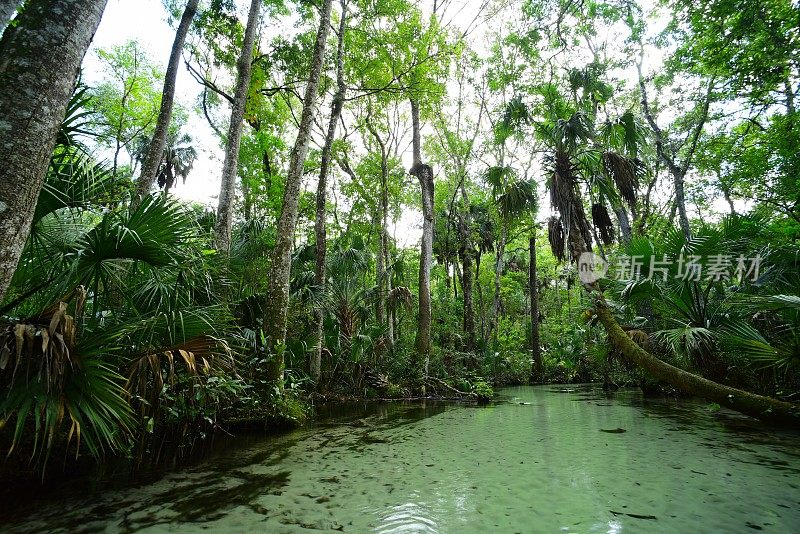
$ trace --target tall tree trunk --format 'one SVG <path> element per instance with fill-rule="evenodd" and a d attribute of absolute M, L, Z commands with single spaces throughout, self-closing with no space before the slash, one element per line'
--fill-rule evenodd
<path fill-rule="evenodd" d="M 460 192 L 464 206 L 463 212 L 459 214 L 458 227 L 460 244 L 459 253 L 462 265 L 463 320 L 463 326 L 467 341 L 465 348 L 468 353 L 474 351 L 476 346 L 476 330 L 473 294 L 473 274 L 472 270 L 473 258 L 476 253 L 471 234 L 472 220 L 469 208 L 470 204 L 463 179 L 459 186 Z M 466 177 L 466 170 L 462 168 L 462 175 Z M 477 251 L 478 267 L 480 253 Z"/>
<path fill-rule="evenodd" d="M 1 35 L 16 12 L 18 7 L 22 2 L 22 0 L 3 0 L 0 4 L 0 33 Z"/>
<path fill-rule="evenodd" d="M 331 151 L 335 136 L 337 124 L 342 112 L 346 90 L 343 69 L 343 55 L 344 33 L 346 28 L 347 0 L 340 0 L 341 9 L 336 60 L 337 91 L 333 98 L 330 116 L 325 139 L 321 155 L 321 163 L 316 198 L 315 231 L 315 248 L 316 252 L 315 275 L 315 285 L 324 294 L 326 283 L 326 263 L 327 241 L 326 227 L 327 213 L 327 178 L 331 161 Z M 315 384 L 319 383 L 321 372 L 321 362 L 324 339 L 323 327 L 324 317 L 323 310 L 317 309 L 314 313 L 314 329 L 316 337 L 310 366 L 311 372 L 311 377 Z"/>
<path fill-rule="evenodd" d="M 475 348 L 475 325 L 474 308 L 472 290 L 473 282 L 472 261 L 473 250 L 470 243 L 468 226 L 463 215 L 459 216 L 458 228 L 460 236 L 461 245 L 459 249 L 459 254 L 462 264 L 462 272 L 461 277 L 462 285 L 463 307 L 463 328 L 466 337 L 465 352 L 472 352 Z"/>
<path fill-rule="evenodd" d="M 686 206 L 684 185 L 685 181 L 685 173 L 681 172 L 681 169 L 675 168 L 671 168 L 675 191 L 675 199 L 678 213 L 679 223 L 684 235 L 688 239 L 691 235 L 691 231 Z"/>
<path fill-rule="evenodd" d="M 216 248 L 226 254 L 230 252 L 234 201 L 238 168 L 239 152 L 243 127 L 243 120 L 251 77 L 253 51 L 261 5 L 264 0 L 251 0 L 246 29 L 241 51 L 237 64 L 237 82 L 231 111 L 226 150 L 222 173 L 221 189 L 219 197 L 215 230 Z"/>
<path fill-rule="evenodd" d="M 388 165 L 388 152 L 386 157 L 382 159 L 382 166 L 381 201 L 382 209 L 381 252 L 384 258 L 385 276 L 384 289 L 386 293 L 379 296 L 386 302 L 388 302 L 388 296 L 392 290 L 392 279 L 390 267 L 392 262 L 389 250 L 390 238 L 388 224 L 388 180 L 389 176 Z M 387 305 L 386 308 L 387 312 L 386 329 L 387 330 L 386 339 L 387 347 L 390 357 L 394 350 L 394 325 L 392 315 L 389 310 L 392 308 Z"/>
<path fill-rule="evenodd" d="M 387 142 L 383 140 L 375 128 L 370 116 L 368 116 L 366 123 L 367 128 L 380 147 L 381 161 L 380 188 L 378 201 L 379 243 L 379 247 L 376 265 L 376 280 L 378 288 L 378 299 L 376 313 L 377 322 L 391 331 L 391 326 L 387 320 L 387 298 L 392 285 L 387 272 L 390 261 L 388 252 L 389 246 L 388 219 L 388 190 L 389 168 L 388 164 L 389 150 Z M 387 349 L 392 350 L 393 340 L 387 334 Z"/>
<path fill-rule="evenodd" d="M 382 259 L 382 279 L 379 284 L 380 290 L 379 300 L 387 314 L 388 306 L 387 307 L 388 296 L 392 289 L 389 271 L 390 260 L 389 253 L 388 210 L 388 168 L 387 155 L 383 155 L 382 160 L 381 193 L 380 197 L 381 213 L 380 248 L 379 254 Z M 386 325 L 387 331 L 386 341 L 387 349 L 391 352 L 393 349 L 392 329 L 391 321 L 385 321 L 382 317 L 379 322 Z"/>
<path fill-rule="evenodd" d="M 187 34 L 197 10 L 199 0 L 188 0 L 179 24 L 172 47 L 163 88 L 161 104 L 154 134 L 149 146 L 136 187 L 136 191 L 133 203 L 137 205 L 151 190 L 155 182 L 162 159 L 167 140 L 172 114 L 176 85 L 176 81 L 182 52 Z"/>
<path fill-rule="evenodd" d="M 6 32 L 0 42 L 0 179 L 0 302 L 4 298 L 29 234 L 33 215 L 70 97 L 74 89 L 82 60 L 97 28 L 107 0 L 30 0 L 18 20 L 18 24 L 13 32 Z"/>
<path fill-rule="evenodd" d="M 504 267 L 503 260 L 507 238 L 507 225 L 505 221 L 501 221 L 501 233 L 499 241 L 496 248 L 494 280 L 494 290 L 492 312 L 490 327 L 491 333 L 496 333 L 502 311 L 501 282 L 502 271 Z"/>
<path fill-rule="evenodd" d="M 734 203 L 731 196 L 731 187 L 725 184 L 722 179 L 719 172 L 718 173 L 717 180 L 719 189 L 722 191 L 725 200 L 729 207 L 729 211 L 731 216 L 736 216 L 737 214 Z"/>
<path fill-rule="evenodd" d="M 461 285 L 461 269 L 459 264 L 458 257 L 455 257 L 453 263 L 453 285 L 454 299 L 458 300 L 458 290 Z"/>
<path fill-rule="evenodd" d="M 621 204 L 617 206 L 613 206 L 613 210 L 617 218 L 620 229 L 621 243 L 626 244 L 630 243 L 632 236 L 632 231 L 629 217 L 626 208 Z M 597 239 L 598 244 L 601 242 Z"/>
<path fill-rule="evenodd" d="M 533 364 L 531 378 L 531 383 L 543 381 L 544 376 L 544 372 L 539 333 L 539 309 L 538 282 L 536 260 L 536 236 L 535 233 L 531 235 L 529 242 L 529 276 L 530 308 L 531 330 L 531 347 Z"/>
<path fill-rule="evenodd" d="M 321 11 L 320 21 L 311 61 L 311 67 L 303 101 L 303 107 L 296 140 L 291 153 L 290 163 L 286 179 L 281 214 L 278 220 L 276 242 L 272 255 L 267 291 L 269 305 L 264 320 L 264 327 L 268 340 L 268 349 L 273 358 L 268 373 L 268 378 L 274 381 L 279 388 L 283 388 L 284 364 L 284 350 L 286 339 L 292 245 L 297 221 L 299 193 L 303 175 L 303 170 L 309 143 L 311 126 L 316 103 L 331 15 L 332 0 L 324 0 Z"/>
<path fill-rule="evenodd" d="M 478 250 L 475 257 L 475 282 L 478 292 L 478 305 L 480 313 L 481 340 L 485 347 L 487 339 L 486 326 L 486 310 L 484 302 L 483 288 L 480 281 L 480 276 L 482 253 Z"/>
<path fill-rule="evenodd" d="M 372 225 L 379 226 L 378 237 L 378 247 L 376 259 L 376 265 L 375 276 L 378 295 L 376 306 L 376 320 L 377 324 L 384 326 L 386 322 L 386 305 L 387 303 L 385 285 L 386 273 L 383 233 L 382 228 L 384 217 L 382 203 L 379 198 L 377 211 Z M 376 351 L 379 360 L 381 359 L 383 351 L 379 345 Z"/>
<path fill-rule="evenodd" d="M 421 188 L 423 220 L 423 233 L 421 243 L 419 274 L 419 304 L 418 327 L 416 339 L 416 345 L 417 357 L 423 360 L 423 378 L 427 379 L 431 345 L 431 300 L 430 283 L 432 256 L 434 213 L 434 188 L 432 168 L 422 162 L 421 147 L 421 132 L 418 101 L 411 97 L 410 102 L 412 114 L 412 126 L 413 166 L 410 173 L 418 178 Z"/>

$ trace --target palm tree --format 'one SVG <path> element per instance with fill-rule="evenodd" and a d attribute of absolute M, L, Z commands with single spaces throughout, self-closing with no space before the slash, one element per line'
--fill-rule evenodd
<path fill-rule="evenodd" d="M 547 185 L 550 192 L 551 205 L 561 216 L 556 220 L 551 220 L 551 245 L 561 242 L 570 256 L 571 261 L 577 263 L 582 253 L 591 249 L 592 237 L 588 221 L 584 210 L 579 187 L 579 180 L 582 176 L 581 171 L 592 172 L 591 163 L 580 168 L 579 164 L 590 162 L 593 152 L 582 151 L 584 143 L 590 139 L 592 131 L 591 119 L 584 112 L 575 112 L 569 118 L 536 124 L 537 134 L 552 148 L 552 153 L 546 161 L 549 175 Z M 564 257 L 563 250 L 554 250 L 555 257 Z M 554 236 L 563 236 L 564 239 L 554 240 Z"/>
<path fill-rule="evenodd" d="M 640 176 L 645 172 L 645 167 L 640 158 L 642 150 L 648 146 L 648 134 L 646 128 L 632 111 L 628 110 L 620 116 L 613 119 L 609 119 L 600 127 L 599 138 L 604 146 L 609 148 L 603 155 L 604 170 L 606 175 L 611 175 L 623 200 L 627 203 L 632 213 L 635 217 L 638 184 Z M 617 218 L 622 242 L 629 243 L 632 237 L 631 221 L 628 216 L 628 211 L 612 189 L 604 196 L 603 192 L 608 188 L 601 188 L 606 184 L 600 183 L 600 193 L 611 206 Z M 592 219 L 602 234 L 602 226 L 598 224 L 598 220 L 593 213 Z"/>
<path fill-rule="evenodd" d="M 174 133 L 170 133 L 164 145 L 163 151 L 155 173 L 155 183 L 166 193 L 176 185 L 179 178 L 184 184 L 192 169 L 197 156 L 197 151 L 191 144 L 193 139 L 187 134 L 178 135 Z M 135 151 L 138 160 L 145 162 L 151 151 L 149 139 L 140 138 L 139 145 Z M 136 195 L 142 192 L 137 191 Z"/>
<path fill-rule="evenodd" d="M 593 139 L 591 118 L 582 112 L 576 112 L 568 119 L 560 119 L 538 125 L 537 131 L 554 150 L 550 163 L 549 187 L 551 192 L 551 203 L 561 216 L 550 235 L 564 235 L 561 241 L 551 239 L 551 243 L 563 244 L 569 252 L 571 261 L 577 265 L 583 253 L 590 251 L 590 238 L 588 221 L 580 195 L 578 177 L 583 176 L 596 176 L 598 164 L 597 147 L 586 144 Z M 599 286 L 595 283 L 585 287 L 593 296 L 593 315 L 605 328 L 609 339 L 625 358 L 639 366 L 658 379 L 662 380 L 687 393 L 703 397 L 740 412 L 767 420 L 796 422 L 800 415 L 800 408 L 796 405 L 719 384 L 666 363 L 649 353 L 631 339 L 615 318 Z M 621 168 L 622 174 L 613 177 L 615 182 L 624 186 L 619 188 L 619 193 L 624 195 L 632 174 L 628 165 L 618 166 L 611 165 L 611 174 Z M 554 249 L 554 254 L 562 254 Z"/>
<path fill-rule="evenodd" d="M 95 173 L 87 164 L 60 167 L 52 174 L 36 209 L 36 220 L 13 291 L 19 296 L 2 311 L 11 317 L 0 328 L 0 379 L 4 392 L 0 400 L 0 413 L 3 421 L 16 417 L 12 448 L 22 442 L 31 427 L 35 438 L 32 454 L 45 464 L 55 436 L 68 428 L 68 443 L 74 438 L 77 451 L 83 442 L 92 456 L 127 449 L 134 426 L 132 407 L 136 407 L 140 425 L 155 417 L 165 383 L 176 387 L 176 369 L 199 385 L 215 370 L 232 370 L 228 347 L 217 336 L 229 322 L 225 309 L 208 304 L 212 292 L 202 286 L 206 281 L 194 274 L 192 265 L 201 260 L 192 213 L 165 197 L 146 197 L 137 208 L 106 210 L 107 187 L 116 180 L 111 172 Z M 37 368 L 35 373 L 16 371 Z M 177 388 L 173 394 L 186 395 Z"/>
<path fill-rule="evenodd" d="M 515 169 L 507 167 L 491 167 L 485 174 L 485 179 L 492 187 L 492 195 L 500 216 L 500 233 L 498 245 L 496 249 L 495 268 L 495 287 L 491 330 L 495 330 L 497 323 L 502 312 L 501 290 L 501 276 L 504 269 L 503 262 L 510 224 L 524 214 L 531 214 L 535 212 L 537 204 L 536 186 L 534 180 L 526 180 L 519 178 Z"/>
<path fill-rule="evenodd" d="M 316 258 L 315 267 L 315 284 L 324 291 L 326 280 L 325 274 L 326 266 L 327 238 L 326 228 L 327 220 L 327 177 L 331 161 L 331 153 L 336 131 L 337 125 L 343 109 L 346 92 L 346 87 L 344 77 L 344 43 L 347 20 L 347 0 L 340 0 L 341 9 L 338 35 L 336 59 L 336 71 L 337 89 L 333 99 L 325 140 L 321 155 L 321 163 L 316 198 L 315 235 Z M 323 317 L 321 311 L 315 311 L 316 338 L 311 359 L 311 378 L 318 383 L 321 371 L 321 361 L 324 341 L 323 336 Z"/>

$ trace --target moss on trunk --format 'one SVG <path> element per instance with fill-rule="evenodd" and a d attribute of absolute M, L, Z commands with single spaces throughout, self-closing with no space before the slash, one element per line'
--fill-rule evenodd
<path fill-rule="evenodd" d="M 596 301 L 594 311 L 608 333 L 609 339 L 625 358 L 636 364 L 656 378 L 670 384 L 683 392 L 710 400 L 731 409 L 767 422 L 784 425 L 797 425 L 800 421 L 800 406 L 787 402 L 751 393 L 735 388 L 719 384 L 683 370 L 660 360 L 636 344 L 625 332 L 614 318 L 603 297 L 599 296 Z"/>

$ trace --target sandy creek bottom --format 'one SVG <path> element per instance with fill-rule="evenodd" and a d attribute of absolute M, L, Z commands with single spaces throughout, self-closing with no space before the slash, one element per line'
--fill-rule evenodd
<path fill-rule="evenodd" d="M 482 407 L 436 401 L 362 405 L 287 435 L 248 440 L 213 454 L 198 464 L 138 481 L 52 495 L 38 503 L 20 502 L 16 519 L 0 526 L 3 532 L 311 532 L 483 532 L 683 532 L 800 532 L 800 432 L 765 430 L 747 419 L 731 413 L 714 413 L 700 401 L 646 400 L 633 390 L 606 395 L 596 386 L 539 386 L 502 389 L 497 403 Z M 17 506 L 7 498 L 1 508 Z"/>

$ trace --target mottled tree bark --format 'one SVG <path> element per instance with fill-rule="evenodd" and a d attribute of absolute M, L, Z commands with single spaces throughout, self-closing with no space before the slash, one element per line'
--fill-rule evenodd
<path fill-rule="evenodd" d="M 529 243 L 529 281 L 530 303 L 531 335 L 531 347 L 533 363 L 531 377 L 531 382 L 541 382 L 544 378 L 544 370 L 541 350 L 539 330 L 539 308 L 538 281 L 536 261 L 536 237 L 534 233 L 530 238 Z"/>
<path fill-rule="evenodd" d="M 172 47 L 162 93 L 160 109 L 153 138 L 150 143 L 142 166 L 142 170 L 137 182 L 133 205 L 138 205 L 142 198 L 150 192 L 155 182 L 162 159 L 168 136 L 175 96 L 176 82 L 182 51 L 187 34 L 197 10 L 199 0 L 188 0 L 179 24 Z"/>
<path fill-rule="evenodd" d="M 17 8 L 22 2 L 22 0 L 0 0 L 0 33 L 1 35 L 16 12 Z"/>
<path fill-rule="evenodd" d="M 337 124 L 342 112 L 346 90 L 343 70 L 344 64 L 343 59 L 344 35 L 346 27 L 347 5 L 346 0 L 340 0 L 341 12 L 339 28 L 336 62 L 337 91 L 334 96 L 324 144 L 321 154 L 321 164 L 316 197 L 315 232 L 315 248 L 316 252 L 315 275 L 315 284 L 320 291 L 324 292 L 326 284 L 326 263 L 327 241 L 326 226 L 327 212 L 326 208 L 327 196 L 327 178 L 331 161 L 331 151 L 335 136 Z M 314 313 L 314 329 L 316 338 L 313 350 L 310 367 L 312 380 L 318 385 L 321 374 L 321 362 L 324 340 L 323 325 L 324 317 L 323 310 L 317 309 Z"/>
<path fill-rule="evenodd" d="M 4 298 L 28 236 L 34 210 L 56 142 L 58 132 L 77 79 L 82 60 L 97 28 L 107 0 L 30 0 L 14 31 L 5 33 L 0 43 L 0 302 Z"/>
<path fill-rule="evenodd" d="M 412 97 L 410 101 L 412 116 L 412 130 L 413 166 L 409 174 L 417 177 L 420 183 L 421 189 L 423 220 L 423 233 L 421 243 L 419 274 L 419 302 L 418 325 L 416 340 L 417 358 L 422 360 L 423 378 L 427 378 L 431 346 L 431 325 L 432 321 L 430 284 L 433 241 L 434 209 L 434 189 L 432 168 L 422 162 L 421 147 L 421 131 L 418 102 Z"/>
<path fill-rule="evenodd" d="M 630 243 L 632 236 L 632 231 L 629 217 L 626 209 L 623 205 L 613 206 L 613 209 L 617 218 L 620 229 L 621 242 L 624 244 Z M 599 239 L 597 243 L 600 243 Z"/>
<path fill-rule="evenodd" d="M 217 217 L 215 228 L 216 248 L 226 254 L 230 251 L 233 214 L 239 154 L 245 108 L 251 77 L 253 51 L 262 0 L 251 0 L 249 14 L 240 56 L 237 63 L 237 77 L 236 88 L 232 105 L 225 157 L 223 167 L 221 188 L 218 202 Z"/>
<path fill-rule="evenodd" d="M 268 303 L 263 326 L 268 339 L 268 349 L 272 359 L 267 377 L 274 381 L 279 388 L 283 388 L 284 364 L 284 350 L 286 339 L 292 245 L 297 221 L 299 193 L 303 175 L 304 164 L 308 149 L 311 128 L 330 23 L 332 0 L 324 0 L 321 11 L 320 22 L 314 47 L 308 83 L 306 87 L 297 138 L 291 153 L 290 163 L 286 179 L 281 213 L 277 226 L 276 244 L 273 250 L 267 290 Z"/>
<path fill-rule="evenodd" d="M 389 169 L 388 165 L 389 151 L 387 144 L 377 131 L 369 118 L 365 124 L 379 146 L 381 157 L 380 189 L 378 203 L 378 220 L 380 224 L 379 237 L 379 248 L 376 263 L 376 278 L 378 289 L 378 300 L 376 310 L 376 318 L 378 323 L 387 329 L 386 343 L 388 349 L 392 351 L 393 339 L 393 326 L 388 319 L 388 311 L 387 298 L 391 288 L 391 281 L 387 271 L 390 263 L 389 254 L 388 207 L 388 189 Z"/>
<path fill-rule="evenodd" d="M 463 308 L 463 329 L 466 337 L 465 350 L 471 353 L 475 348 L 475 324 L 473 294 L 473 275 L 472 268 L 474 251 L 471 244 L 468 221 L 465 215 L 459 215 L 458 228 L 461 244 L 459 250 L 459 254 L 462 264 L 461 280 L 462 284 Z"/>

